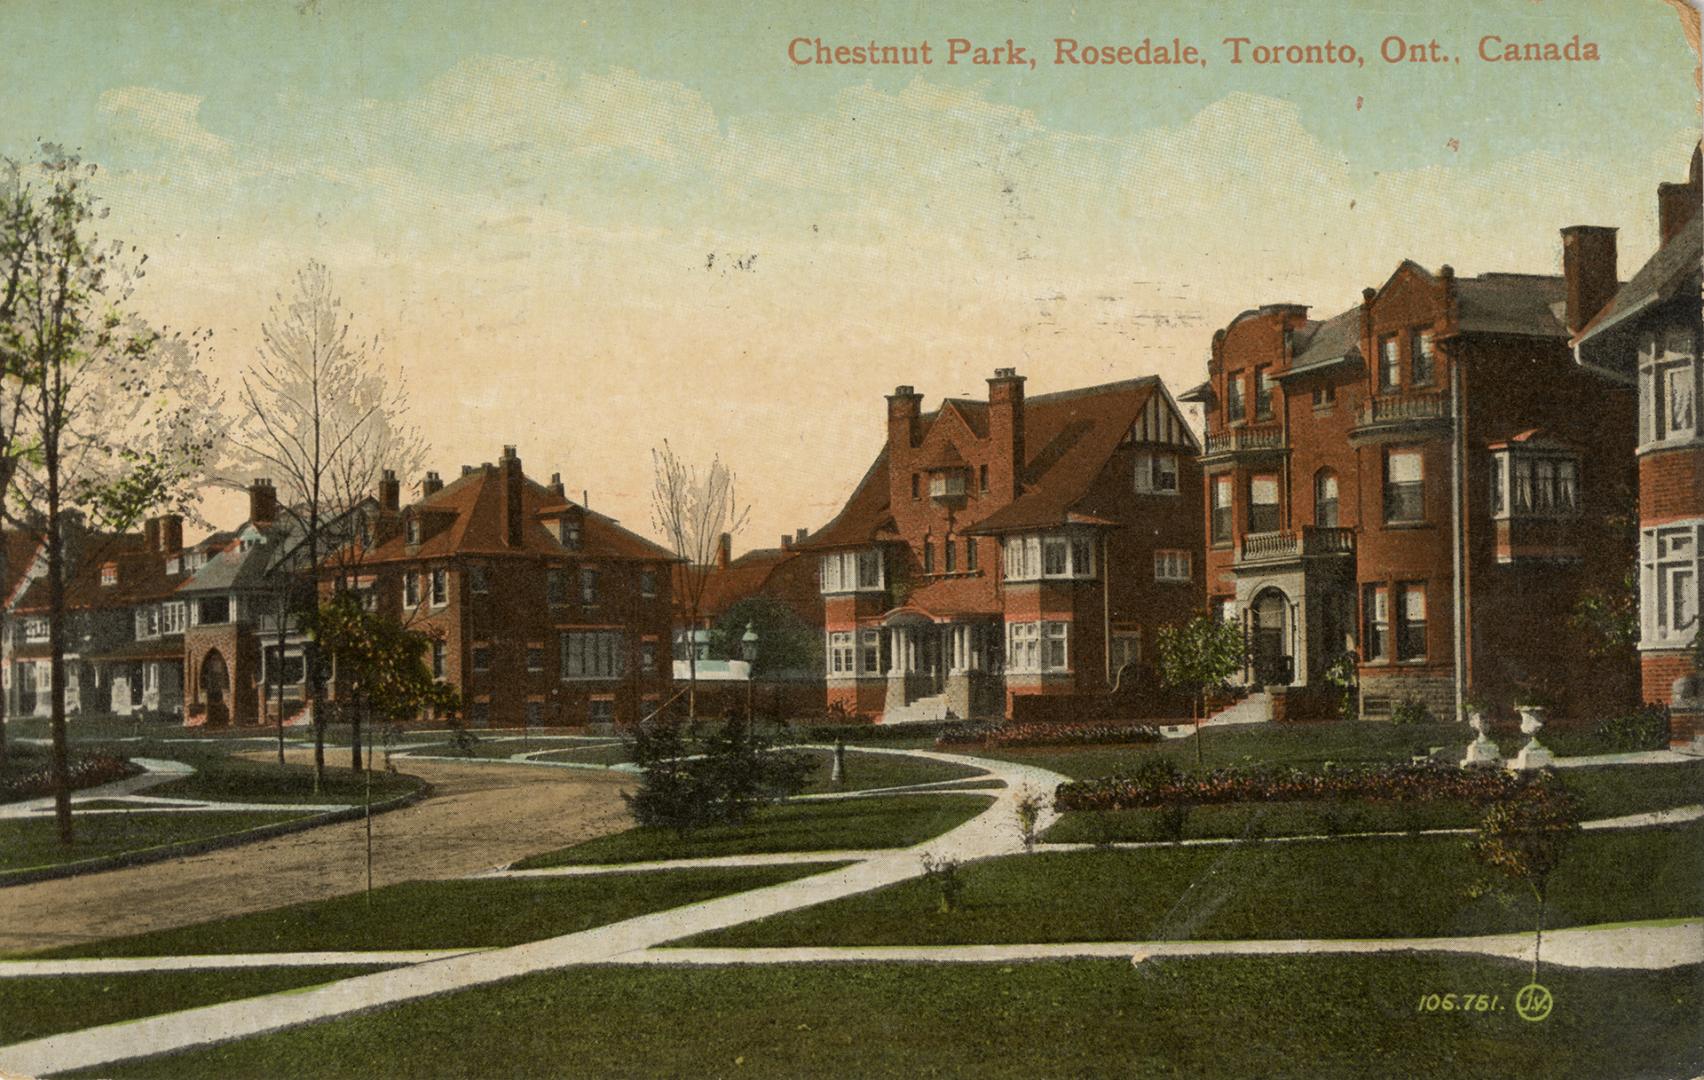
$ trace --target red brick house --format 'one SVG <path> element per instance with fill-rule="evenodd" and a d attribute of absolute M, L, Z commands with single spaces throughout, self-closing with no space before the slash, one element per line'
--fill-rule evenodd
<path fill-rule="evenodd" d="M 447 485 L 428 472 L 418 502 L 400 508 L 394 477 L 383 484 L 374 546 L 358 560 L 355 585 L 372 591 L 373 603 L 436 637 L 431 660 L 435 673 L 461 691 L 468 720 L 476 725 L 632 723 L 670 696 L 671 553 L 567 497 L 559 476 L 544 486 L 526 477 L 512 445 L 495 464 L 464 467 L 461 476 Z"/>
<path fill-rule="evenodd" d="M 794 536 L 782 535 L 778 547 L 751 549 L 733 558 L 731 534 L 721 534 L 715 562 L 699 568 L 706 574 L 695 627 L 688 606 L 689 583 L 685 579 L 688 567 L 678 561 L 673 565 L 672 590 L 675 613 L 677 656 L 685 659 L 685 644 L 690 637 L 701 644 L 705 633 L 730 609 L 742 601 L 759 596 L 775 600 L 806 626 L 821 628 L 823 621 L 823 599 L 819 589 L 816 559 L 794 546 L 804 541 L 808 530 L 801 529 Z"/>
<path fill-rule="evenodd" d="M 1637 451 L 1639 495 L 1641 627 L 1640 642 L 1643 699 L 1668 704 L 1678 680 L 1698 674 L 1699 582 L 1704 570 L 1704 429 L 1700 423 L 1700 347 L 1704 337 L 1700 301 L 1704 221 L 1700 220 L 1701 160 L 1695 149 L 1686 183 L 1663 183 L 1658 189 L 1660 247 L 1582 330 L 1574 341 L 1580 364 L 1638 385 L 1639 405 Z M 1683 730 L 1677 719 L 1676 742 L 1690 743 L 1702 733 L 1695 727 Z"/>
<path fill-rule="evenodd" d="M 887 443 L 836 518 L 796 547 L 818 554 L 824 607 L 828 702 L 884 722 L 1039 713 L 1030 703 L 1046 698 L 1083 702 L 1104 697 L 1151 654 L 1157 627 L 1190 618 L 1201 605 L 1198 444 L 1163 384 L 1154 376 L 1026 398 L 1024 377 L 1002 368 L 989 380 L 987 401 L 948 398 L 933 412 L 921 411 L 922 395 L 903 385 L 887 398 Z"/>
<path fill-rule="evenodd" d="M 1580 226 L 1563 232 L 1564 276 L 1489 273 L 1466 279 L 1404 261 L 1380 288 L 1364 290 L 1362 304 L 1319 322 L 1302 305 L 1276 304 L 1243 313 L 1213 337 L 1208 381 L 1183 397 L 1207 406 L 1204 518 L 1208 528 L 1206 588 L 1213 609 L 1245 626 L 1252 656 L 1245 680 L 1255 686 L 1319 687 L 1332 661 L 1355 652 L 1363 715 L 1388 715 L 1404 698 L 1423 702 L 1435 717 L 1457 716 L 1468 695 L 1503 704 L 1532 692 L 1575 711 L 1624 702 L 1631 690 L 1621 672 L 1587 664 L 1565 634 L 1583 589 L 1614 586 L 1630 555 L 1609 520 L 1630 504 L 1633 395 L 1625 386 L 1573 364 L 1568 340 L 1615 292 L 1613 231 Z"/>

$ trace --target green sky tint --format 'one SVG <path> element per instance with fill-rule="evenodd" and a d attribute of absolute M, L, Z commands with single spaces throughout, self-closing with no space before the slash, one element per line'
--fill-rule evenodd
<path fill-rule="evenodd" d="M 829 517 L 880 441 L 881 393 L 904 381 L 930 394 L 977 393 L 994 366 L 1019 366 L 1037 391 L 1156 372 L 1178 389 L 1198 380 L 1211 331 L 1242 308 L 1287 299 L 1337 312 L 1406 257 L 1463 270 L 1554 270 L 1560 225 L 1617 224 L 1628 265 L 1653 247 L 1655 183 L 1680 177 L 1699 125 L 1691 53 L 1663 0 L 1493 0 L 1443 3 L 445 3 L 264 0 L 222 3 L 13 0 L 5 6 L 7 107 L 0 109 L 0 153 L 24 155 L 38 136 L 78 147 L 103 166 L 113 229 L 150 252 L 149 303 L 163 321 L 215 329 L 215 368 L 228 374 L 250 357 L 265 304 L 305 258 L 322 258 L 429 416 L 440 472 L 517 442 L 534 472 L 561 469 L 600 506 L 643 528 L 650 446 L 665 435 L 692 454 L 721 450 L 760 493 L 750 544 Z M 798 35 L 842 43 L 1017 39 L 1042 61 L 1037 68 L 797 68 L 785 48 Z M 1204 49 L 1207 68 L 1054 68 L 1050 42 L 1060 35 L 1105 45 L 1181 38 Z M 1353 43 L 1367 58 L 1362 68 L 1231 66 L 1220 42 L 1230 35 L 1276 43 Z M 1485 33 L 1513 41 L 1595 41 L 1597 63 L 1483 64 L 1473 54 Z M 1439 42 L 1459 63 L 1387 66 L 1376 55 L 1385 35 Z"/>

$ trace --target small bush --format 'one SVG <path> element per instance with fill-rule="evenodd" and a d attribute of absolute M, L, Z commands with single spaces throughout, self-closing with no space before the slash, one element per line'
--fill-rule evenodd
<path fill-rule="evenodd" d="M 643 776 L 638 791 L 622 796 L 640 825 L 673 829 L 679 835 L 707 825 L 744 824 L 757 809 L 802 791 L 816 766 L 814 759 L 798 752 L 776 750 L 769 741 L 756 734 L 743 718 L 730 712 L 720 729 L 704 736 L 696 754 L 683 727 L 666 719 L 639 724 L 628 740 L 628 747 Z"/>
<path fill-rule="evenodd" d="M 1604 721 L 1595 727 L 1592 735 L 1604 745 L 1606 752 L 1631 752 L 1666 749 L 1670 738 L 1670 719 L 1668 709 L 1661 706 L 1648 706 L 1636 712 Z"/>
<path fill-rule="evenodd" d="M 1392 709 L 1391 722 L 1397 725 L 1417 725 L 1431 722 L 1430 710 L 1423 700 L 1413 697 L 1405 697 Z"/>
<path fill-rule="evenodd" d="M 960 863 L 956 858 L 926 853 L 922 857 L 925 880 L 936 888 L 939 898 L 939 911 L 947 915 L 960 909 L 963 882 L 959 875 Z"/>
<path fill-rule="evenodd" d="M 1032 851 L 1037 840 L 1037 828 L 1041 814 L 1046 806 L 1046 798 L 1041 793 L 1027 787 L 1020 792 L 1015 804 L 1015 810 L 1020 836 L 1026 852 Z"/>

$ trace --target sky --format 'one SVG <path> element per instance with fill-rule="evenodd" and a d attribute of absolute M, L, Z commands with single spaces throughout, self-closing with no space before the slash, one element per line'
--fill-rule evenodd
<path fill-rule="evenodd" d="M 1616 225 L 1625 277 L 1655 249 L 1655 184 L 1681 178 L 1700 129 L 1694 53 L 1669 0 L 1460 0 L 1447 5 L 1356 2 L 1221 3 L 634 3 L 508 2 L 8 0 L 0 154 L 26 157 L 39 138 L 76 148 L 99 166 L 107 229 L 147 251 L 149 272 L 136 303 L 157 323 L 211 329 L 210 369 L 229 380 L 253 360 L 266 310 L 308 259 L 326 262 L 360 332 L 383 340 L 379 362 L 406 381 L 432 467 L 449 477 L 513 444 L 535 478 L 557 472 L 596 509 L 650 535 L 651 450 L 665 439 L 689 461 L 729 463 L 752 510 L 737 550 L 831 519 L 885 439 L 883 395 L 905 382 L 927 396 L 981 396 L 995 367 L 1017 367 L 1032 394 L 1157 373 L 1177 393 L 1202 380 L 1212 332 L 1247 307 L 1297 301 L 1322 318 L 1348 307 L 1406 258 L 1459 271 L 1559 272 L 1561 226 Z M 835 44 L 932 42 L 934 65 L 890 68 L 792 64 L 787 45 L 800 36 Z M 1194 43 L 1206 65 L 1089 67 L 1052 64 L 1060 37 L 1105 44 Z M 1232 64 L 1227 37 L 1256 43 L 1353 45 L 1360 65 Z M 1485 63 L 1479 40 L 1568 43 L 1575 35 L 1598 48 L 1597 62 Z M 1036 66 L 945 65 L 946 41 L 1024 45 Z M 1440 45 L 1441 63 L 1384 63 L 1379 49 L 1390 38 Z M 228 526 L 243 515 L 228 492 L 208 498 L 206 516 Z"/>

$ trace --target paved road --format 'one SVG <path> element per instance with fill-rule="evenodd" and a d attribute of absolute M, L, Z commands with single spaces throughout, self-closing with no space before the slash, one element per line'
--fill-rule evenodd
<path fill-rule="evenodd" d="M 357 892 L 365 887 L 365 823 L 356 820 L 167 862 L 0 889 L 0 952 L 18 952 L 181 926 L 213 918 Z M 505 764 L 409 761 L 406 770 L 433 783 L 435 795 L 419 804 L 373 818 L 376 886 L 407 880 L 463 877 L 503 865 L 529 855 L 628 827 L 620 790 L 631 778 Z"/>

